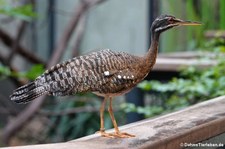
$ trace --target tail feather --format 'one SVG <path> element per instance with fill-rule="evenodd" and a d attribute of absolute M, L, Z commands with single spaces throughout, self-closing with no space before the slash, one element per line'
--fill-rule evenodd
<path fill-rule="evenodd" d="M 47 92 L 45 88 L 42 86 L 36 86 L 35 82 L 31 82 L 31 83 L 25 85 L 15 90 L 14 91 L 13 93 L 10 97 L 11 100 L 17 103 L 25 103 L 29 102 L 42 95 L 46 93 Z"/>

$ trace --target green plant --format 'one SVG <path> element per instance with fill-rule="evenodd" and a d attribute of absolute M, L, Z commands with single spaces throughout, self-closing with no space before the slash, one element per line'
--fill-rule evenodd
<path fill-rule="evenodd" d="M 161 114 L 163 112 L 164 112 L 162 107 L 158 106 L 145 106 L 147 107 L 135 106 L 134 104 L 130 103 L 124 103 L 120 105 L 120 107 L 125 113 L 134 112 L 145 115 L 145 117 L 150 117 Z"/>
<path fill-rule="evenodd" d="M 201 47 L 205 44 L 206 40 L 204 37 L 204 31 L 209 30 L 221 30 L 225 29 L 225 15 L 223 15 L 225 12 L 225 1 L 223 0 L 214 0 L 213 2 L 210 0 L 197 0 L 199 1 L 194 0 L 180 1 L 174 0 L 166 1 L 162 0 L 160 1 L 161 7 L 161 13 L 170 13 L 175 15 L 175 16 L 191 20 L 197 21 L 203 23 L 203 25 L 198 27 L 192 27 L 186 28 L 183 31 L 179 29 L 179 31 L 175 32 L 174 31 L 170 31 L 164 34 L 161 38 L 161 51 L 165 52 L 182 51 L 194 51 L 196 48 Z M 185 42 L 188 41 L 190 42 Z"/>
<path fill-rule="evenodd" d="M 17 72 L 11 71 L 9 67 L 2 65 L 0 65 L 0 79 L 4 79 L 8 77 L 13 77 L 21 79 L 26 79 L 33 80 L 44 72 L 44 66 L 41 64 L 35 64 L 37 65 L 33 65 L 30 69 L 30 70 L 22 72 Z"/>
<path fill-rule="evenodd" d="M 0 14 L 6 15 L 7 16 L 16 18 L 27 21 L 32 21 L 30 20 L 34 17 L 36 17 L 36 13 L 33 12 L 33 6 L 31 4 L 21 5 L 14 5 L 13 6 L 12 1 L 4 0 L 0 0 Z"/>

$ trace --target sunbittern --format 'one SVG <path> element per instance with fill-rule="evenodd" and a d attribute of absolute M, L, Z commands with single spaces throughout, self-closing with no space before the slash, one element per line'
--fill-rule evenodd
<path fill-rule="evenodd" d="M 100 109 L 100 134 L 105 137 L 118 137 L 123 138 L 135 136 L 133 135 L 119 131 L 113 112 L 112 105 L 112 100 L 114 96 L 122 95 L 130 90 L 138 83 L 146 77 L 152 68 L 156 61 L 158 49 L 159 36 L 163 32 L 176 26 L 187 25 L 200 25 L 200 23 L 180 20 L 170 15 L 162 15 L 156 18 L 151 27 L 151 45 L 146 55 L 142 57 L 135 56 L 124 52 L 117 52 L 106 49 L 91 53 L 87 55 L 76 57 L 74 58 L 56 65 L 45 71 L 41 76 L 37 77 L 34 81 L 15 90 L 10 98 L 17 103 L 26 103 L 46 93 L 50 95 L 59 96 L 71 95 L 76 93 L 93 92 L 93 93 L 104 97 L 104 99 Z M 104 113 L 106 100 L 109 99 L 109 105 L 108 110 L 115 129 L 115 133 L 106 133 L 104 127 Z"/>

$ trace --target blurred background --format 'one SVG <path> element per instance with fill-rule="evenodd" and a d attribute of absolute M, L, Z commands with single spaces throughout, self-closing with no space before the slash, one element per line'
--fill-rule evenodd
<path fill-rule="evenodd" d="M 160 0 L 70 0 L 63 1 L 59 0 L 0 0 L 0 138 L 0 146 L 6 146 L 61 142 L 74 139 L 94 133 L 99 130 L 99 109 L 102 99 L 90 93 L 66 97 L 52 97 L 46 96 L 26 105 L 18 105 L 9 100 L 9 96 L 14 89 L 36 78 L 47 68 L 64 60 L 83 54 L 100 49 L 108 48 L 117 51 L 123 51 L 137 55 L 144 55 L 148 49 L 151 37 L 150 28 L 151 24 L 159 14 L 170 14 L 182 19 L 203 22 L 201 27 L 181 27 L 167 31 L 161 35 L 160 42 L 159 57 L 190 61 L 197 60 L 197 65 L 179 68 L 171 70 L 156 69 L 142 82 L 128 94 L 114 100 L 115 117 L 120 125 L 163 114 L 178 110 L 205 100 L 225 94 L 225 62 L 224 58 L 225 46 L 225 0 L 180 0 L 172 0 L 168 1 Z M 105 124 L 107 129 L 112 128 L 110 119 L 106 112 Z M 198 66 L 198 63 L 207 63 L 207 67 Z"/>

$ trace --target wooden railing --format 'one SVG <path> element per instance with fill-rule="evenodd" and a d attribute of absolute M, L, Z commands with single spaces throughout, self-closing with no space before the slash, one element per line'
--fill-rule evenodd
<path fill-rule="evenodd" d="M 210 147 L 214 148 L 221 147 L 225 144 L 225 95 L 217 98 L 206 101 L 187 108 L 176 112 L 158 117 L 137 122 L 120 127 L 120 129 L 129 133 L 137 135 L 135 138 L 121 139 L 113 139 L 100 137 L 100 134 L 95 134 L 78 139 L 63 143 L 47 144 L 39 145 L 35 145 L 16 147 L 9 147 L 4 149 L 73 149 L 89 149 L 93 148 L 100 149 L 111 149 L 135 148 L 167 149 L 176 149 L 186 147 L 200 147 L 198 146 L 206 147 Z"/>
<path fill-rule="evenodd" d="M 216 60 L 202 60 L 198 58 L 202 56 L 203 55 L 193 52 L 176 52 L 178 53 L 165 54 L 167 55 L 160 54 L 156 61 L 156 63 L 154 67 L 153 66 L 153 71 L 171 71 L 178 72 L 184 67 L 193 66 L 201 69 L 206 68 L 217 64 Z M 213 57 L 213 53 L 206 53 L 205 51 L 204 55 L 209 55 Z"/>

